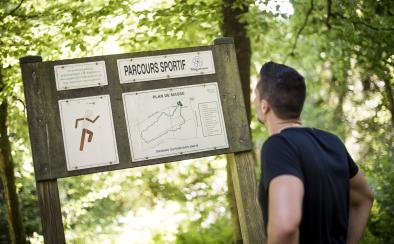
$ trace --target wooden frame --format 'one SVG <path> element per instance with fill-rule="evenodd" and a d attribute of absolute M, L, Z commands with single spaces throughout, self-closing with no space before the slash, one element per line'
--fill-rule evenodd
<path fill-rule="evenodd" d="M 235 154 L 230 161 L 243 238 L 246 243 L 260 243 L 264 240 L 262 219 L 257 200 L 257 190 L 252 153 L 252 145 L 238 70 L 233 40 L 229 38 L 220 38 L 215 40 L 214 45 L 197 47 L 113 55 L 43 62 L 40 56 L 33 56 L 23 57 L 20 61 L 24 86 L 34 166 L 42 220 L 45 243 L 65 243 L 57 183 L 57 178 L 143 166 L 221 154 Z M 218 84 L 229 146 L 228 148 L 147 160 L 132 162 L 123 106 L 122 93 L 140 91 L 151 89 L 208 83 L 213 81 Z M 120 164 L 71 171 L 67 171 L 59 113 L 58 100 L 109 94 L 111 103 Z M 191 52 L 207 51 L 212 51 L 216 73 L 190 77 L 166 79 L 124 84 L 120 83 L 117 65 L 118 59 Z M 107 86 L 57 91 L 53 66 L 89 62 L 93 61 L 105 61 L 108 82 Z"/>

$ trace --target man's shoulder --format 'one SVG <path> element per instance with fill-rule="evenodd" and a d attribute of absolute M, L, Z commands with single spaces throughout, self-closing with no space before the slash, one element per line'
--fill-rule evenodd
<path fill-rule="evenodd" d="M 289 142 L 289 139 L 284 135 L 280 133 L 270 135 L 264 143 L 261 149 L 261 151 L 264 155 L 264 152 L 278 152 L 286 150 L 290 148 L 291 146 Z"/>
<path fill-rule="evenodd" d="M 284 136 L 279 133 L 271 135 L 265 140 L 265 141 L 262 148 L 274 146 L 279 143 L 280 144 L 284 142 Z"/>
<path fill-rule="evenodd" d="M 298 144 L 297 141 L 314 140 L 324 141 L 330 144 L 334 143 L 335 144 L 343 144 L 341 139 L 335 134 L 325 130 L 317 128 L 311 127 L 290 127 L 292 128 L 287 128 L 283 130 L 279 133 L 271 135 L 264 143 L 262 149 L 265 150 L 275 147 L 284 147 L 288 146 L 292 147 L 297 146 L 293 144 Z"/>
<path fill-rule="evenodd" d="M 341 139 L 336 135 L 335 134 L 325 130 L 314 127 L 290 127 L 292 128 L 287 128 L 281 131 L 280 135 L 284 138 L 298 137 L 304 135 L 312 135 L 315 137 L 321 138 L 325 138 L 331 140 L 341 141 Z"/>
<path fill-rule="evenodd" d="M 298 148 L 303 147 L 311 143 L 319 142 L 319 144 L 324 144 L 342 148 L 343 144 L 342 140 L 336 135 L 332 133 L 325 130 L 320 129 L 311 127 L 293 127 L 291 128 L 287 128 L 281 131 L 280 133 L 272 135 L 263 143 L 262 151 L 271 151 L 274 147 L 278 151 L 278 147 L 283 148 L 290 148 L 293 150 L 298 151 L 297 147 Z"/>
<path fill-rule="evenodd" d="M 311 128 L 311 129 L 316 132 L 315 133 L 316 135 L 322 138 L 327 138 L 325 139 L 332 140 L 337 142 L 341 142 L 342 144 L 342 140 L 335 134 L 331 132 L 324 130 L 316 128 Z"/>

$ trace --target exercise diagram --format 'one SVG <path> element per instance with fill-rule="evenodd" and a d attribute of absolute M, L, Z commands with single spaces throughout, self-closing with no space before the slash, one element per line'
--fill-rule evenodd
<path fill-rule="evenodd" d="M 84 127 L 82 130 L 81 138 L 80 142 L 80 146 L 79 150 L 82 151 L 84 150 L 84 147 L 86 134 L 88 134 L 88 141 L 89 143 L 92 141 L 94 133 L 90 130 L 86 128 L 85 127 L 87 126 L 82 126 Z M 98 114 L 93 120 L 89 118 L 86 115 L 84 118 L 80 118 L 76 119 L 75 123 L 75 127 L 76 129 L 78 128 L 78 124 L 80 121 L 84 121 L 86 120 L 87 122 L 94 123 L 97 121 L 100 116 Z"/>

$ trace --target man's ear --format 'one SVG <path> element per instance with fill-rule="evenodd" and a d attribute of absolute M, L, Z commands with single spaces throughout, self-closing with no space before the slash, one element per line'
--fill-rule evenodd
<path fill-rule="evenodd" d="M 263 99 L 261 101 L 261 109 L 263 114 L 267 114 L 271 109 L 270 105 L 267 100 Z"/>

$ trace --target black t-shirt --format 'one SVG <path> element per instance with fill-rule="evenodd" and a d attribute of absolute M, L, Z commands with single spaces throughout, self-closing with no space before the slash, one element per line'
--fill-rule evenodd
<path fill-rule="evenodd" d="M 356 175 L 358 168 L 347 151 L 344 145 L 338 137 L 330 133 L 318 129 L 302 127 L 292 127 L 284 129 L 278 134 L 271 135 L 263 146 L 261 151 L 262 173 L 259 197 L 264 217 L 265 224 L 268 224 L 268 189 L 270 181 L 274 178 L 281 175 L 292 175 L 299 178 L 304 183 L 304 197 L 302 207 L 302 217 L 299 229 L 300 231 L 300 243 L 323 244 L 346 243 L 347 228 L 348 222 L 349 196 L 349 179 Z"/>

